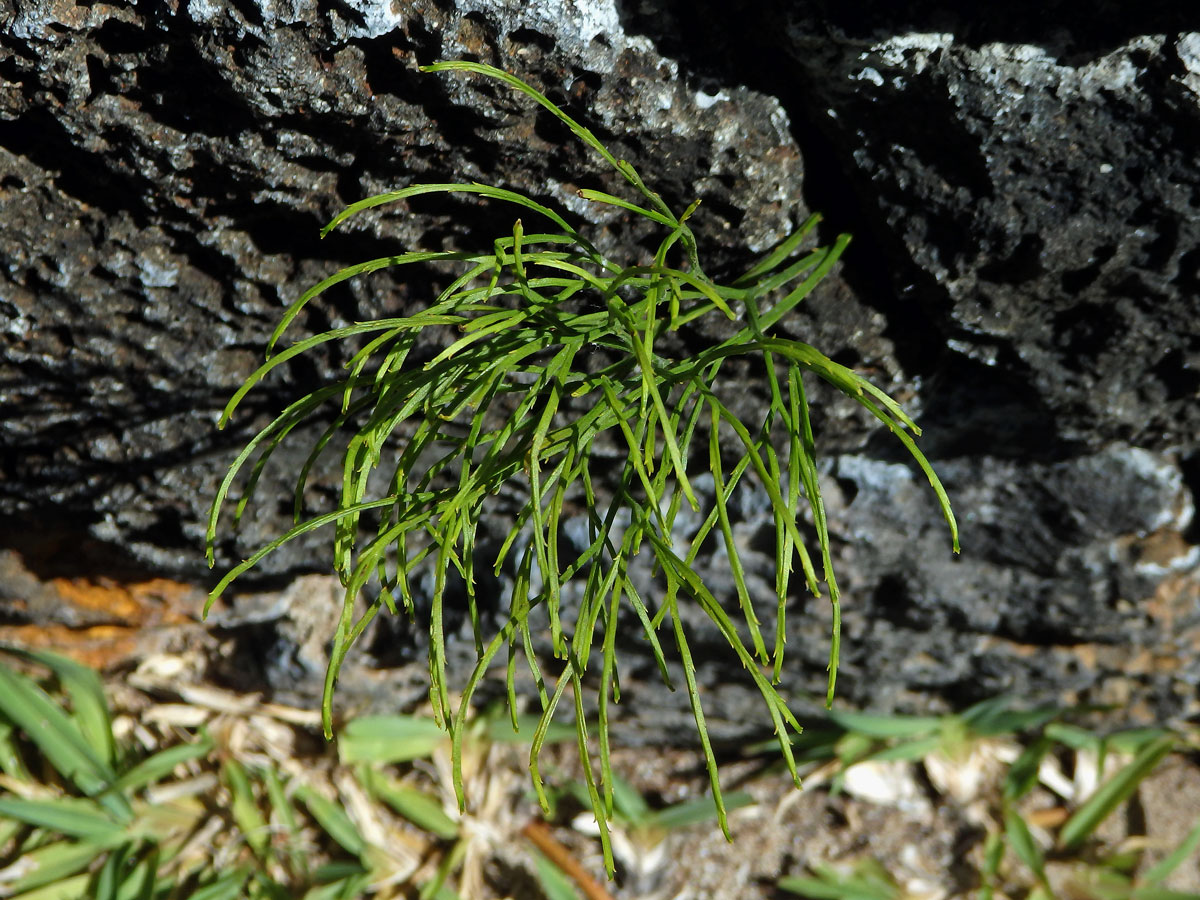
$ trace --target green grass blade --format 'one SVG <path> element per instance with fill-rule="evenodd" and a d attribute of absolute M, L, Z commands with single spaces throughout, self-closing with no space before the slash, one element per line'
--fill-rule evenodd
<path fill-rule="evenodd" d="M 1103 738 L 1088 730 L 1062 722 L 1051 722 L 1045 726 L 1043 733 L 1046 738 L 1076 750 L 1089 750 L 1095 752 L 1100 752 Z"/>
<path fill-rule="evenodd" d="M 426 793 L 395 781 L 379 773 L 371 772 L 366 779 L 366 785 L 371 794 L 388 805 L 398 814 L 422 829 L 444 840 L 453 840 L 458 836 L 460 825 L 446 814 L 440 802 Z"/>
<path fill-rule="evenodd" d="M 831 710 L 827 714 L 832 721 L 849 731 L 880 739 L 919 737 L 939 732 L 944 721 L 939 717 L 923 717 L 892 715 L 878 715 L 847 710 Z"/>
<path fill-rule="evenodd" d="M 652 813 L 650 806 L 642 795 L 625 779 L 614 773 L 611 783 L 614 800 L 614 811 L 624 824 L 640 827 L 645 825 Z M 711 814 L 713 810 L 711 803 L 707 803 L 706 807 Z"/>
<path fill-rule="evenodd" d="M 707 798 L 697 798 L 648 813 L 641 820 L 642 824 L 668 831 L 709 821 L 714 817 L 715 811 L 712 801 Z M 726 812 L 750 806 L 756 802 L 752 795 L 744 791 L 737 791 L 723 796 Z"/>
<path fill-rule="evenodd" d="M 89 745 L 76 724 L 47 693 L 27 678 L 0 665 L 0 713 L 25 732 L 55 769 L 82 792 L 89 795 L 100 794 L 116 779 L 114 772 Z"/>
<path fill-rule="evenodd" d="M 579 900 L 579 895 L 569 878 L 539 851 L 534 851 L 535 871 L 539 886 L 544 894 L 546 900 Z"/>
<path fill-rule="evenodd" d="M 1014 701 L 1012 697 L 1002 695 L 976 704 L 959 715 L 963 723 L 972 734 L 983 737 L 1013 734 L 1042 726 L 1061 714 L 1061 710 L 1055 707 L 1045 706 L 1024 710 L 1012 708 Z"/>
<path fill-rule="evenodd" d="M 903 895 L 893 882 L 872 878 L 863 878 L 858 875 L 858 866 L 851 873 L 842 873 L 830 866 L 817 863 L 811 867 L 821 877 L 797 876 L 788 876 L 779 880 L 777 887 L 813 900 L 902 900 Z"/>
<path fill-rule="evenodd" d="M 1003 783 L 1003 796 L 1006 801 L 1014 802 L 1027 794 L 1037 786 L 1039 769 L 1042 761 L 1053 746 L 1053 742 L 1044 736 L 1040 737 L 1027 746 L 1009 768 Z"/>
<path fill-rule="evenodd" d="M 1194 856 L 1200 848 L 1200 818 L 1193 827 L 1173 851 L 1145 872 L 1141 880 L 1146 884 L 1152 886 L 1158 885 L 1172 874 L 1186 861 Z"/>
<path fill-rule="evenodd" d="M 367 849 L 367 844 L 345 811 L 334 802 L 320 794 L 308 785 L 300 784 L 295 791 L 295 795 L 325 832 L 353 856 L 361 858 Z"/>
<path fill-rule="evenodd" d="M 113 784 L 113 790 L 120 792 L 132 792 L 164 778 L 185 762 L 207 756 L 213 749 L 215 745 L 211 737 L 205 732 L 199 740 L 165 749 L 138 763 L 132 768 L 122 774 Z"/>
<path fill-rule="evenodd" d="M 306 855 L 299 844 L 300 824 L 294 807 L 286 794 L 285 786 L 275 768 L 267 768 L 261 773 L 269 804 L 268 817 L 272 828 L 285 836 L 285 851 L 290 874 L 304 878 L 308 877 L 309 868 Z"/>
<path fill-rule="evenodd" d="M 113 841 L 56 841 L 46 844 L 22 854 L 23 874 L 3 886 L 10 896 L 26 897 L 39 889 L 51 886 L 48 890 L 53 891 L 55 886 L 77 885 L 71 878 L 77 873 L 99 861 L 107 852 L 124 841 L 124 835 Z M 76 893 L 65 895 L 73 899 L 86 896 L 85 891 L 77 889 Z M 90 880 L 90 875 L 83 875 L 84 884 Z"/>
<path fill-rule="evenodd" d="M 1065 850 L 1074 850 L 1093 833 L 1097 827 L 1136 791 L 1138 786 L 1176 745 L 1176 738 L 1166 735 L 1145 744 L 1132 761 L 1101 786 L 1095 792 L 1065 823 L 1059 835 L 1059 844 Z"/>
<path fill-rule="evenodd" d="M 1003 840 L 998 832 L 993 831 L 989 833 L 984 845 L 984 860 L 980 873 L 982 883 L 978 900 L 993 900 L 997 879 L 1006 848 Z"/>
<path fill-rule="evenodd" d="M 1005 832 L 1009 845 L 1015 854 L 1033 873 L 1041 885 L 1047 886 L 1044 856 L 1028 827 L 1017 811 L 1009 806 L 1004 809 Z"/>
<path fill-rule="evenodd" d="M 0 797 L 0 816 L 6 816 L 36 827 L 42 827 L 57 833 L 87 841 L 111 845 L 121 841 L 125 833 L 122 825 L 104 812 L 94 801 L 68 797 L 40 800 L 28 800 L 16 797 Z"/>
<path fill-rule="evenodd" d="M 121 871 L 126 868 L 130 847 L 126 845 L 122 845 L 109 853 L 104 863 L 96 874 L 92 887 L 91 900 L 118 900 L 117 892 Z"/>
<path fill-rule="evenodd" d="M 89 885 L 92 880 L 90 875 L 84 874 L 69 877 L 30 891 L 20 893 L 16 900 L 76 900 L 88 896 Z"/>
<path fill-rule="evenodd" d="M 230 794 L 230 813 L 240 832 L 249 846 L 260 860 L 266 861 L 270 835 L 268 823 L 262 813 L 249 777 L 243 766 L 234 759 L 227 759 L 222 762 L 221 771 L 222 780 Z"/>
<path fill-rule="evenodd" d="M 866 758 L 875 761 L 888 761 L 892 760 L 911 761 L 917 761 L 922 760 L 945 747 L 945 738 L 939 734 L 900 742 L 870 754 Z"/>
<path fill-rule="evenodd" d="M 247 867 L 243 866 L 237 868 L 233 871 L 219 876 L 213 881 L 191 893 L 189 900 L 242 900 L 244 887 L 253 872 Z"/>
<path fill-rule="evenodd" d="M 116 763 L 116 750 L 106 697 L 100 677 L 94 670 L 63 656 L 45 651 L 8 649 L 8 653 L 39 663 L 54 672 L 70 699 L 74 719 L 86 745 L 94 751 L 104 765 L 111 768 Z"/>

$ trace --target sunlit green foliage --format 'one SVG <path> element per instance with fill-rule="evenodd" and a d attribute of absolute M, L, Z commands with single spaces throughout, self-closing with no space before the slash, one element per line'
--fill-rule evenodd
<path fill-rule="evenodd" d="M 396 716 L 355 719 L 338 734 L 340 766 L 327 759 L 275 759 L 260 752 L 242 754 L 202 727 L 173 734 L 166 746 L 149 751 L 137 741 L 119 738 L 99 674 L 52 652 L 0 649 L 0 896 L 23 900 L 216 900 L 353 900 L 368 896 L 382 900 L 414 897 L 458 900 L 450 882 L 464 866 L 465 849 L 480 836 L 445 809 L 444 798 L 451 786 L 413 778 L 410 765 L 398 779 L 396 763 L 447 755 L 448 736 L 424 717 Z M 510 723 L 489 715 L 473 721 L 468 746 L 481 758 L 494 743 L 515 740 Z M 8 665 L 10 656 L 51 674 L 39 678 Z M 549 736 L 554 742 L 569 737 L 571 729 L 558 727 Z M 509 809 L 493 811 L 502 826 Z M 490 773 L 475 771 L 477 781 Z"/>
<path fill-rule="evenodd" d="M 988 803 L 986 834 L 976 866 L 977 896 L 983 900 L 1018 896 L 1036 900 L 1083 897 L 1111 900 L 1197 900 L 1197 895 L 1167 888 L 1164 883 L 1200 850 L 1200 815 L 1173 848 L 1150 866 L 1147 842 L 1128 841 L 1134 852 L 1097 837 L 1101 825 L 1128 815 L 1130 800 L 1170 753 L 1185 753 L 1195 747 L 1196 738 L 1160 727 L 1100 734 L 1063 721 L 1068 712 L 1051 707 L 1016 709 L 1009 698 L 999 697 L 976 704 L 960 713 L 941 716 L 872 715 L 840 711 L 829 712 L 827 723 L 812 725 L 795 742 L 796 758 L 813 765 L 836 759 L 838 764 L 829 784 L 839 791 L 852 767 L 866 763 L 909 763 L 928 766 L 931 757 L 958 759 L 961 769 L 971 768 L 970 757 L 987 743 L 1007 743 L 1013 754 L 991 785 L 981 786 L 978 799 Z M 908 896 L 892 873 L 868 854 L 835 865 L 822 861 L 810 861 L 807 873 L 780 878 L 778 887 L 811 900 L 905 900 Z M 1096 768 L 1097 786 L 1065 806 L 1060 824 L 1048 827 L 1030 822 L 1028 800 L 1053 781 L 1046 775 L 1047 764 L 1070 758 L 1075 769 Z M 1017 734 L 1023 735 L 1022 747 L 1009 743 Z M 1048 873 L 1052 866 L 1058 867 L 1055 880 Z"/>
<path fill-rule="evenodd" d="M 609 704 L 620 699 L 615 637 L 622 605 L 632 609 L 667 684 L 672 680 L 660 633 L 673 640 L 708 768 L 719 821 L 727 833 L 725 812 L 680 605 L 699 604 L 760 690 L 790 765 L 789 732 L 800 728 L 775 688 L 783 663 L 785 616 L 795 558 L 807 589 L 819 595 L 822 580 L 834 609 L 828 687 L 832 699 L 840 642 L 839 602 L 804 384 L 806 373 L 822 378 L 864 406 L 900 440 L 927 476 L 944 511 L 957 550 L 957 531 L 944 489 L 911 438 L 919 429 L 888 395 L 808 345 L 772 332 L 830 270 L 849 240 L 842 235 L 829 247 L 801 249 L 817 220 L 811 219 L 743 275 L 721 286 L 704 275 L 689 220 L 699 201 L 677 216 L 634 169 L 538 91 L 508 73 L 476 63 L 448 61 L 425 69 L 482 74 L 510 85 L 559 119 L 629 184 L 634 201 L 589 188 L 579 196 L 646 218 L 664 232 L 653 258 L 624 263 L 607 258 L 558 212 L 521 193 L 479 184 L 421 184 L 362 200 L 333 218 L 323 235 L 365 210 L 431 193 L 471 194 L 518 208 L 512 229 L 475 252 L 404 252 L 347 267 L 308 290 L 286 311 L 270 342 L 268 361 L 235 393 L 221 420 L 226 424 L 248 392 L 280 365 L 329 341 L 350 341 L 354 348 L 344 379 L 298 399 L 250 441 L 231 467 L 214 501 L 208 532 L 210 563 L 221 510 L 243 469 L 251 470 L 236 505 L 235 522 L 244 512 L 266 461 L 290 432 L 329 404 L 341 405 L 296 480 L 296 526 L 257 551 L 221 579 L 209 602 L 276 547 L 324 525 L 334 529 L 332 563 L 346 587 L 342 615 L 334 639 L 323 704 L 326 734 L 332 731 L 331 700 L 335 679 L 350 646 L 380 611 L 413 613 L 416 605 L 409 575 L 425 560 L 433 564 L 434 580 L 429 617 L 431 696 L 436 715 L 454 737 L 457 763 L 470 697 L 501 651 L 507 651 L 507 690 L 516 715 L 516 651 L 522 651 L 537 686 L 541 716 L 530 757 L 534 786 L 546 804 L 538 760 L 546 730 L 569 687 L 587 788 L 603 835 L 614 804 L 608 733 Z M 454 264 L 462 270 L 428 305 L 405 316 L 363 322 L 308 337 L 279 350 L 282 333 L 308 303 L 338 283 L 379 270 L 429 263 Z M 732 529 L 728 501 L 742 481 L 756 481 L 769 497 L 776 525 L 775 634 L 763 636 Z M 526 499 L 493 565 L 516 571 L 506 623 L 493 635 L 481 627 L 475 591 L 475 540 L 486 503 L 514 482 Z M 446 590 L 455 576 L 463 581 L 479 657 L 456 710 L 449 700 L 444 631 Z M 721 367 L 734 356 L 757 361 L 771 402 L 762 420 L 745 421 L 721 389 Z M 309 473 L 322 451 L 335 446 L 342 452 L 343 486 L 337 509 L 305 519 L 302 500 Z M 736 586 L 741 621 L 735 621 L 692 568 L 709 535 L 723 544 Z M 667 356 L 663 337 L 706 315 L 738 322 L 730 337 L 688 357 Z M 560 547 L 560 530 L 571 500 L 587 512 L 590 543 L 581 553 Z M 592 452 L 603 435 L 628 451 L 618 478 L 600 481 Z M 548 681 L 534 652 L 531 629 L 544 620 L 562 674 Z M 630 564 L 641 552 L 653 555 L 663 586 L 650 595 L 630 577 Z M 413 363 L 419 335 L 429 328 L 458 333 L 432 360 Z M 591 669 L 600 672 L 598 722 L 585 715 L 583 678 Z M 690 476 L 709 471 L 715 483 L 711 508 L 703 510 Z M 579 606 L 563 616 L 562 587 L 573 580 L 581 586 Z M 700 513 L 698 529 L 682 535 L 682 505 Z M 806 516 L 817 539 L 810 551 L 797 526 Z M 591 736 L 597 737 L 600 777 L 596 779 Z M 586 362 L 595 352 L 608 362 L 594 371 Z"/>
<path fill-rule="evenodd" d="M 509 792 L 474 819 L 455 813 L 448 767 L 449 737 L 416 715 L 352 719 L 338 732 L 338 763 L 328 755 L 300 758 L 244 753 L 222 739 L 233 717 L 222 713 L 206 727 L 182 727 L 157 749 L 123 736 L 108 702 L 98 673 L 53 653 L 5 649 L 0 660 L 0 895 L 18 900 L 238 898 L 318 900 L 415 897 L 448 900 L 472 895 L 488 856 L 518 840 L 527 848 L 538 885 L 546 898 L 578 896 L 566 877 L 517 836 L 528 814 Z M 945 717 L 908 717 L 834 713 L 793 739 L 799 765 L 833 774 L 828 787 L 839 791 L 840 777 L 862 763 L 927 766 L 933 757 L 958 757 L 962 765 L 990 743 L 1009 747 L 1005 765 L 971 802 L 987 805 L 980 851 L 966 859 L 979 897 L 1094 897 L 1115 900 L 1195 900 L 1196 895 L 1167 887 L 1175 875 L 1194 866 L 1200 843 L 1200 819 L 1181 823 L 1185 828 L 1168 847 L 1104 836 L 1101 825 L 1130 820 L 1136 794 L 1166 758 L 1194 763 L 1196 735 L 1156 728 L 1101 734 L 1068 724 L 1055 709 L 1017 710 L 1000 698 Z M 808 857 L 801 872 L 778 879 L 778 888 L 800 896 L 853 900 L 904 900 L 901 876 L 871 857 L 868 841 L 865 855 L 831 861 Z M 697 797 L 671 806 L 657 803 L 614 774 L 613 827 L 630 851 L 711 819 L 714 808 Z M 513 760 L 499 744 L 517 739 L 508 721 L 490 711 L 466 723 L 467 784 L 473 798 L 507 777 L 519 783 Z M 1094 785 L 1066 802 L 1056 824 L 1037 823 L 1028 813 L 1044 807 L 1060 763 L 1071 770 L 1095 769 Z M 592 802 L 587 785 L 564 777 L 562 787 L 550 792 L 560 822 L 568 807 Z M 573 728 L 555 724 L 546 739 L 570 740 Z M 750 793 L 728 795 L 729 809 L 754 803 Z M 744 748 L 751 757 L 778 751 L 766 745 Z M 530 735 L 536 722 L 521 718 L 519 732 Z M 760 818 L 758 828 L 779 827 Z"/>

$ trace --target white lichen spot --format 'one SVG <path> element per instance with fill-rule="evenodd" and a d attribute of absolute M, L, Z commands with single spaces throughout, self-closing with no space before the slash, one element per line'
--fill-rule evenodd
<path fill-rule="evenodd" d="M 1163 486 L 1178 498 L 1190 501 L 1190 496 L 1184 490 L 1182 474 L 1176 465 L 1164 457 L 1141 448 L 1131 447 L 1122 451 L 1114 451 L 1129 472 L 1134 474 L 1146 483 Z M 1164 528 L 1183 531 L 1190 525 L 1194 514 L 1194 508 L 1189 501 L 1172 505 L 1164 505 L 1145 525 L 1145 534 Z"/>
<path fill-rule="evenodd" d="M 769 114 L 769 121 L 775 134 L 777 143 L 786 146 L 792 142 L 790 119 L 782 106 L 776 98 L 771 98 L 771 110 Z M 830 110 L 830 115 L 836 115 Z"/>
<path fill-rule="evenodd" d="M 669 111 L 673 108 L 674 102 L 674 92 L 671 86 L 666 83 L 660 83 L 657 88 L 653 93 L 656 100 L 656 106 L 659 111 Z"/>
<path fill-rule="evenodd" d="M 153 261 L 146 256 L 142 256 L 137 259 L 137 264 L 142 284 L 148 288 L 165 288 L 175 286 L 178 281 L 179 271 L 178 267 L 168 262 L 164 264 Z"/>
<path fill-rule="evenodd" d="M 911 33 L 894 36 L 883 42 L 875 45 L 867 55 L 875 54 L 884 65 L 891 67 L 903 67 L 919 74 L 926 68 L 932 55 L 938 51 L 946 48 L 954 43 L 954 36 L 950 33 Z"/>
<path fill-rule="evenodd" d="M 466 0 L 461 7 L 463 12 L 473 11 L 487 14 L 501 21 L 519 17 L 526 26 L 542 33 L 550 34 L 586 45 L 598 37 L 605 37 L 615 46 L 624 43 L 625 35 L 614 0 L 531 0 L 516 6 L 509 0 Z"/>
<path fill-rule="evenodd" d="M 33 331 L 33 324 L 31 319 L 23 314 L 19 313 L 10 318 L 5 325 L 4 330 L 7 334 L 20 340 L 27 340 Z"/>
<path fill-rule="evenodd" d="M 1194 32 L 1189 32 L 1181 35 L 1176 44 L 1176 51 L 1181 61 L 1190 72 L 1200 73 L 1200 33 Z"/>
<path fill-rule="evenodd" d="M 214 22 L 220 15 L 223 5 L 215 3 L 210 0 L 190 0 L 187 6 L 188 17 L 197 24 L 205 24 Z"/>
<path fill-rule="evenodd" d="M 968 357 L 976 360 L 987 366 L 995 366 L 998 361 L 998 348 L 986 345 L 980 345 L 956 339 L 948 339 L 947 344 L 951 349 Z"/>
<path fill-rule="evenodd" d="M 1182 76 L 1173 77 L 1200 98 L 1200 33 L 1191 32 L 1181 35 L 1175 46 L 1176 53 L 1187 72 Z"/>
<path fill-rule="evenodd" d="M 361 20 L 361 24 L 349 29 L 350 33 L 357 37 L 375 38 L 391 32 L 402 26 L 408 12 L 407 5 L 394 0 L 343 0 L 344 5 L 357 13 Z"/>
<path fill-rule="evenodd" d="M 707 109 L 713 106 L 719 102 L 727 102 L 732 98 L 723 90 L 718 90 L 716 94 L 709 94 L 702 90 L 698 90 L 695 94 L 695 102 L 700 109 Z"/>
<path fill-rule="evenodd" d="M 860 489 L 885 496 L 894 496 L 906 491 L 910 488 L 914 480 L 912 473 L 908 466 L 902 463 L 891 463 L 860 456 L 848 454 L 837 459 L 838 478 L 846 478 L 856 483 Z"/>
<path fill-rule="evenodd" d="M 884 85 L 884 79 L 876 69 L 871 67 L 865 67 L 855 75 L 851 76 L 853 80 L 866 81 L 878 86 Z"/>
<path fill-rule="evenodd" d="M 1080 93 L 1089 100 L 1101 90 L 1116 92 L 1124 91 L 1133 87 L 1145 68 L 1134 64 L 1133 55 L 1135 51 L 1142 51 L 1152 57 L 1160 54 L 1165 39 L 1163 35 L 1144 35 L 1135 38 L 1120 48 L 1078 69 Z"/>

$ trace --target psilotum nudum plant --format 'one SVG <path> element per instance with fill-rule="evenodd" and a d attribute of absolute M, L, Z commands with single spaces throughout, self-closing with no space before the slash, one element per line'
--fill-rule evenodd
<path fill-rule="evenodd" d="M 365 211 L 425 194 L 468 194 L 514 208 L 513 227 L 470 252 L 410 250 L 348 266 L 308 289 L 285 311 L 269 342 L 266 360 L 231 398 L 220 421 L 227 424 L 248 392 L 276 368 L 331 341 L 348 346 L 344 377 L 296 399 L 255 435 L 237 456 L 213 501 L 207 536 L 210 565 L 222 508 L 235 497 L 234 524 L 242 516 L 271 455 L 301 423 L 332 416 L 296 478 L 295 525 L 230 570 L 213 590 L 208 605 L 275 548 L 318 528 L 331 532 L 331 562 L 345 587 L 321 704 L 326 734 L 332 734 L 332 690 L 347 651 L 379 613 L 415 615 L 413 571 L 433 571 L 428 611 L 430 692 L 433 710 L 453 738 L 456 788 L 462 803 L 460 759 L 471 695 L 489 670 L 503 666 L 515 725 L 517 657 L 531 673 L 542 718 L 532 737 L 530 768 L 539 799 L 546 805 L 538 759 L 550 722 L 569 692 L 587 786 L 612 872 L 606 823 L 614 802 L 607 717 L 620 692 L 615 636 L 631 610 L 667 684 L 674 686 L 667 657 L 672 654 L 691 705 L 721 827 L 729 831 L 681 607 L 694 603 L 707 615 L 763 695 L 784 757 L 798 784 L 790 737 L 801 728 L 776 689 L 784 655 L 785 615 L 794 566 L 812 594 L 827 593 L 833 612 L 828 688 L 832 700 L 840 642 L 839 601 L 805 388 L 806 378 L 821 378 L 863 406 L 903 444 L 938 496 L 957 552 L 957 529 L 944 488 L 914 441 L 920 430 L 888 394 L 807 344 L 773 332 L 829 271 L 850 241 L 844 234 L 829 246 L 805 249 L 816 215 L 732 282 L 720 285 L 705 275 L 689 221 L 699 202 L 676 214 L 633 168 L 538 90 L 506 72 L 473 62 L 442 62 L 423 71 L 469 73 L 499 80 L 546 109 L 628 183 L 628 198 L 584 188 L 579 197 L 645 218 L 662 231 L 654 255 L 626 262 L 606 256 L 559 211 L 522 193 L 477 183 L 417 184 L 355 202 L 324 227 L 322 236 Z M 283 343 L 283 335 L 305 306 L 335 285 L 381 270 L 431 264 L 452 273 L 426 305 L 406 315 L 365 321 Z M 776 530 L 775 634 L 763 634 L 731 524 L 730 499 L 740 483 L 753 481 L 768 496 Z M 477 605 L 475 548 L 484 510 L 516 485 L 523 503 L 489 566 L 513 573 L 501 628 L 485 629 Z M 479 657 L 456 704 L 448 687 L 444 624 L 447 585 L 462 584 Z M 748 421 L 721 388 L 721 368 L 744 356 L 756 360 L 769 400 L 761 417 Z M 341 493 L 331 511 L 307 515 L 303 500 L 309 473 L 325 453 L 341 454 Z M 706 539 L 724 546 L 737 597 L 715 597 L 693 568 Z M 727 318 L 729 336 L 689 355 L 671 354 L 669 335 L 704 317 Z M 567 515 L 586 516 L 586 548 L 563 547 L 559 537 Z M 533 629 L 547 629 L 558 675 L 550 679 L 534 651 Z M 658 574 L 653 593 L 630 572 L 637 555 L 650 553 Z M 615 476 L 609 454 L 599 472 L 593 450 L 600 439 L 621 449 Z M 431 329 L 450 336 L 435 354 L 417 350 L 420 335 Z M 711 474 L 711 500 L 703 505 L 691 477 L 699 470 Z M 597 709 L 585 712 L 583 679 L 598 675 Z M 806 518 L 816 546 L 809 548 L 796 523 Z M 564 615 L 564 587 L 574 582 L 570 615 Z"/>

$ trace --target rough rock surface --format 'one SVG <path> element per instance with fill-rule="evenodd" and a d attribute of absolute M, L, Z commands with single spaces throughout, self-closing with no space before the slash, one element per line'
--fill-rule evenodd
<path fill-rule="evenodd" d="M 228 432 L 215 431 L 218 410 L 256 363 L 283 304 L 341 265 L 400 249 L 462 247 L 512 227 L 510 212 L 462 202 L 421 203 L 318 242 L 317 229 L 349 201 L 415 181 L 480 180 L 527 190 L 578 215 L 603 246 L 644 253 L 640 225 L 579 204 L 578 185 L 618 186 L 558 125 L 495 85 L 459 76 L 418 75 L 415 65 L 464 55 L 508 68 L 567 104 L 677 206 L 703 198 L 696 222 L 715 272 L 743 265 L 818 208 L 857 238 L 841 269 L 786 328 L 898 395 L 926 429 L 924 445 L 950 490 L 963 525 L 964 555 L 954 558 L 928 488 L 849 402 L 816 391 L 818 440 L 847 602 L 841 697 L 878 708 L 940 708 L 1007 691 L 1032 700 L 1117 702 L 1135 719 L 1196 715 L 1200 636 L 1193 494 L 1200 481 L 1200 216 L 1196 216 L 1200 125 L 1200 36 L 1152 5 L 1083 26 L 1041 5 L 968 22 L 933 4 L 695 3 L 574 0 L 563 2 L 182 2 L 132 7 L 0 1 L 0 512 L 5 524 L 0 596 L 6 623 L 97 628 L 95 609 L 80 618 L 55 577 L 203 583 L 202 541 L 207 504 L 237 446 L 298 391 L 326 380 L 342 362 L 334 351 L 299 364 L 260 391 Z M 327 564 L 319 537 L 279 553 L 215 625 L 230 649 L 224 670 L 309 697 L 319 680 L 319 621 L 329 589 L 278 590 Z M 424 303 L 432 282 L 374 279 L 330 296 L 293 327 L 297 334 Z M 711 725 L 731 738 L 757 727 L 736 662 L 697 621 Z M 687 704 L 654 686 L 653 664 L 629 646 L 628 737 L 687 734 Z M 825 603 L 796 597 L 786 678 L 801 706 L 822 686 L 829 618 Z M 381 629 L 344 688 L 386 704 L 396 683 L 371 672 L 419 657 L 420 641 L 402 624 Z M 290 477 L 305 455 L 300 440 L 259 489 L 281 502 L 260 504 L 239 540 L 221 545 L 228 564 L 284 525 Z M 771 584 L 767 507 L 750 489 L 737 501 L 753 577 Z M 702 563 L 711 587 L 730 585 L 719 557 Z"/>

